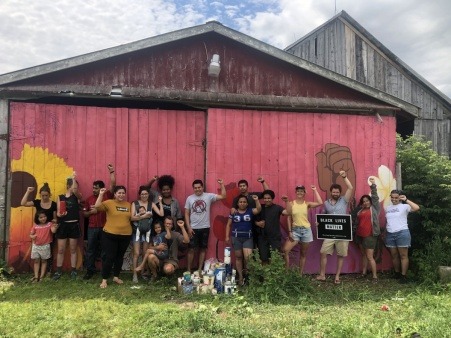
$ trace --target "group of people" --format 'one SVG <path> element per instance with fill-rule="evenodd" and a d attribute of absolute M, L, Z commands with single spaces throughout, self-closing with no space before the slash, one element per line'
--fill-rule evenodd
<path fill-rule="evenodd" d="M 67 193 L 58 196 L 56 203 L 52 201 L 49 186 L 45 183 L 39 192 L 42 199 L 29 200 L 29 196 L 35 189 L 28 187 L 21 204 L 25 206 L 34 206 L 37 210 L 34 225 L 30 234 L 33 242 L 31 257 L 34 261 L 34 282 L 39 281 L 52 266 L 46 262 L 51 258 L 51 245 L 54 232 L 57 245 L 56 269 L 52 279 L 57 280 L 61 277 L 64 254 L 68 241 L 70 249 L 71 277 L 77 278 L 76 259 L 77 240 L 81 235 L 79 220 L 80 212 L 89 219 L 85 260 L 86 273 L 83 279 L 91 279 L 96 272 L 96 258 L 100 253 L 102 260 L 102 281 L 99 287 L 106 288 L 112 272 L 114 284 L 124 283 L 119 277 L 125 253 L 132 240 L 133 246 L 133 282 L 138 282 L 138 275 L 148 270 L 153 281 L 160 273 L 171 275 L 178 269 L 178 252 L 180 247 L 188 247 L 187 269 L 192 272 L 195 254 L 198 254 L 197 269 L 202 270 L 208 245 L 210 229 L 210 208 L 212 203 L 225 199 L 227 194 L 223 180 L 217 179 L 220 189 L 220 194 L 205 192 L 202 180 L 192 181 L 193 193 L 186 200 L 183 214 L 179 202 L 171 195 L 175 180 L 169 175 L 154 177 L 145 185 L 139 187 L 137 200 L 131 203 L 126 200 L 126 187 L 116 184 L 114 167 L 109 163 L 110 186 L 107 190 L 104 181 L 93 181 L 93 194 L 82 204 L 75 174 L 67 180 Z M 249 192 L 247 180 L 238 181 L 239 195 L 234 198 L 227 224 L 225 241 L 233 246 L 238 281 L 242 286 L 246 281 L 246 264 L 253 250 L 257 248 L 263 265 L 270 263 L 271 249 L 284 253 L 287 270 L 290 265 L 290 251 L 300 243 L 299 271 L 302 275 L 309 245 L 313 240 L 311 225 L 308 219 L 308 209 L 323 207 L 319 213 L 332 214 L 350 214 L 349 202 L 353 194 L 353 187 L 344 170 L 339 173 L 347 187 L 346 193 L 342 195 L 342 187 L 338 184 L 332 184 L 329 197 L 324 203 L 315 186 L 311 186 L 315 201 L 306 201 L 306 188 L 302 185 L 295 186 L 296 198 L 290 202 L 287 196 L 282 196 L 284 207 L 274 203 L 275 194 L 261 176 L 257 180 L 262 184 L 263 192 Z M 408 199 L 397 190 L 391 192 L 392 205 L 386 208 L 387 228 L 386 245 L 390 252 L 396 276 L 405 282 L 408 265 L 408 249 L 410 245 L 410 235 L 407 224 L 407 213 L 419 210 L 419 206 Z M 354 213 L 355 239 L 362 252 L 362 275 L 366 275 L 369 264 L 374 282 L 378 282 L 374 251 L 380 232 L 379 219 L 380 207 L 374 178 L 369 177 L 371 195 L 363 195 Z M 326 279 L 327 256 L 337 252 L 337 267 L 334 282 L 338 284 L 344 259 L 347 255 L 349 241 L 326 239 L 321 246 L 320 271 L 316 279 L 321 281 Z M 281 216 L 287 216 L 288 237 L 282 246 Z M 158 191 L 150 188 L 158 180 Z M 140 253 L 143 258 L 138 266 Z"/>

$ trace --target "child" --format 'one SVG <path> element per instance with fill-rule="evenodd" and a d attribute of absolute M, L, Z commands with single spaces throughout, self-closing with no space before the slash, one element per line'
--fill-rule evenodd
<path fill-rule="evenodd" d="M 165 231 L 162 231 L 161 223 L 157 222 L 154 225 L 154 230 L 156 235 L 153 238 L 153 244 L 146 252 L 141 264 L 136 268 L 136 272 L 142 271 L 150 255 L 155 255 L 158 259 L 161 263 L 163 260 L 168 258 L 169 254 L 169 249 L 170 245 L 169 241 L 171 240 L 171 229 L 165 229 Z M 155 249 L 162 243 L 166 244 L 166 249 L 162 250 Z M 169 215 L 165 217 L 170 217 Z"/>
<path fill-rule="evenodd" d="M 55 233 L 58 227 L 57 224 L 51 222 L 47 222 L 46 212 L 40 209 L 36 214 L 34 219 L 35 223 L 32 228 L 30 233 L 30 237 L 32 240 L 32 246 L 31 257 L 34 261 L 34 276 L 31 281 L 34 283 L 38 282 L 44 278 L 46 272 L 47 266 L 47 261 L 51 256 L 50 248 L 50 244 L 53 238 L 52 233 Z M 39 268 L 41 272 L 39 276 L 39 274 Z"/>
<path fill-rule="evenodd" d="M 152 218 L 147 218 L 137 221 L 138 225 L 136 229 L 136 239 L 138 242 L 142 231 L 146 230 L 148 231 L 145 231 L 146 242 L 148 242 L 149 244 L 150 238 L 151 229 L 149 226 L 152 221 Z M 139 206 L 136 215 L 139 216 L 145 215 L 148 212 L 144 206 Z"/>

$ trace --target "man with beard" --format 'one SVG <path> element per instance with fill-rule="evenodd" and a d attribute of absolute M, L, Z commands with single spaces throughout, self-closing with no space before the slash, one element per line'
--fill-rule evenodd
<path fill-rule="evenodd" d="M 337 265 L 334 283 L 336 284 L 340 284 L 340 275 L 344 259 L 347 256 L 349 241 L 332 239 L 325 239 L 320 250 L 321 255 L 320 262 L 320 272 L 316 279 L 323 282 L 326 278 L 325 273 L 327 261 L 327 255 L 332 255 L 335 247 L 337 254 Z M 344 196 L 341 196 L 342 188 L 339 184 L 332 184 L 330 188 L 330 199 L 326 200 L 324 204 L 324 214 L 338 214 L 343 215 L 348 214 L 348 204 L 352 196 L 353 191 L 353 187 L 347 176 L 345 171 L 340 171 L 340 176 L 342 176 L 347 187 L 347 190 Z"/>

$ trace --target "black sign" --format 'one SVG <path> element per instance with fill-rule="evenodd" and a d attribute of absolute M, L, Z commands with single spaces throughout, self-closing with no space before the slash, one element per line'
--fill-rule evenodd
<path fill-rule="evenodd" d="M 317 214 L 316 219 L 318 224 L 317 231 L 317 239 L 337 239 L 341 240 L 352 241 L 352 223 L 350 215 L 323 214 Z"/>

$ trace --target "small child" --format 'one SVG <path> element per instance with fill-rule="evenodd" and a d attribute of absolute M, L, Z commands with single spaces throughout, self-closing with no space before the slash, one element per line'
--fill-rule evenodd
<path fill-rule="evenodd" d="M 135 223 L 137 223 L 136 234 L 136 240 L 139 241 L 141 234 L 141 229 L 149 228 L 149 230 L 145 232 L 145 239 L 148 244 L 150 241 L 151 227 L 150 229 L 149 225 L 152 221 L 152 218 L 146 218 L 140 220 Z M 136 216 L 140 216 L 144 215 L 148 212 L 144 206 L 139 206 L 139 207 L 136 213 Z"/>
<path fill-rule="evenodd" d="M 161 261 L 168 258 L 169 254 L 169 249 L 170 245 L 169 241 L 171 240 L 171 229 L 169 228 L 165 229 L 165 231 L 162 231 L 161 223 L 157 222 L 154 225 L 155 236 L 153 236 L 153 243 L 152 247 L 147 250 L 141 264 L 136 268 L 137 273 L 138 272 L 143 270 L 145 265 L 148 260 L 149 255 L 153 254 Z M 166 244 L 166 250 L 159 250 L 155 249 L 162 243 Z"/>
<path fill-rule="evenodd" d="M 30 237 L 32 240 L 32 244 L 31 257 L 34 261 L 34 276 L 31 281 L 34 283 L 38 282 L 44 278 L 47 268 L 47 260 L 51 257 L 50 244 L 53 238 L 52 233 L 57 232 L 58 225 L 51 222 L 47 222 L 47 217 L 44 211 L 41 210 L 36 213 L 34 221 L 35 223 L 32 228 L 30 233 Z M 41 271 L 39 276 L 39 270 Z"/>

